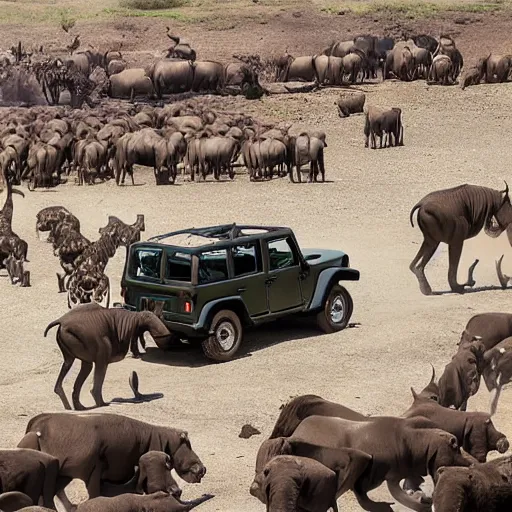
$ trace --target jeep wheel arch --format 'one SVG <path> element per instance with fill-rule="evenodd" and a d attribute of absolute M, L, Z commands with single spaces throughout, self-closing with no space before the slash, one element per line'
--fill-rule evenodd
<path fill-rule="evenodd" d="M 230 310 L 236 313 L 243 325 L 252 323 L 245 305 L 240 297 L 233 296 L 214 300 L 204 305 L 199 318 L 198 323 L 203 329 L 209 333 L 210 331 L 211 324 L 215 315 L 221 310 Z"/>
<path fill-rule="evenodd" d="M 333 287 L 341 281 L 355 281 L 359 280 L 360 274 L 358 270 L 350 268 L 329 268 L 324 270 L 319 274 L 312 299 L 308 307 L 308 311 L 313 312 L 317 312 L 323 308 Z"/>

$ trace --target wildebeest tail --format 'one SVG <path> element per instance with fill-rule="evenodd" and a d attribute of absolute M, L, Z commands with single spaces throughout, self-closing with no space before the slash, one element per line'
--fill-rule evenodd
<path fill-rule="evenodd" d="M 413 216 L 414 212 L 422 206 L 422 203 L 420 202 L 413 207 L 410 213 L 410 222 L 412 227 L 414 227 L 413 218 Z"/>
<path fill-rule="evenodd" d="M 54 327 L 58 325 L 60 326 L 61 321 L 59 319 L 50 323 L 46 328 L 44 332 L 44 337 L 46 337 L 48 332 Z"/>
<path fill-rule="evenodd" d="M 284 405 L 277 420 L 273 430 L 270 436 L 270 439 L 281 437 L 287 437 L 291 436 L 303 418 L 302 412 L 304 408 L 316 403 L 320 400 L 324 400 L 322 398 L 316 395 L 303 395 L 294 398 Z"/>
<path fill-rule="evenodd" d="M 188 501 L 180 501 L 181 504 L 185 506 L 184 507 L 179 510 L 187 511 L 191 510 L 201 504 L 215 497 L 214 495 L 209 494 L 205 494 L 200 497 L 194 500 Z"/>

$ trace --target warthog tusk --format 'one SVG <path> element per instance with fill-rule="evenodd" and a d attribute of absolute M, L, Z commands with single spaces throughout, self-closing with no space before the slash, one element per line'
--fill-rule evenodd
<path fill-rule="evenodd" d="M 505 255 L 502 255 L 499 260 L 496 261 L 496 269 L 497 273 L 502 289 L 506 289 L 507 285 L 511 278 L 507 275 L 504 274 L 502 270 L 502 263 L 504 256 Z"/>

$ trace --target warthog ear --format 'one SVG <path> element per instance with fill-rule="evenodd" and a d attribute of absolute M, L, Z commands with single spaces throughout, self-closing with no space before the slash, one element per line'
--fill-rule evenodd
<path fill-rule="evenodd" d="M 418 395 L 415 391 L 413 387 L 410 388 L 414 399 L 415 400 L 417 399 Z"/>

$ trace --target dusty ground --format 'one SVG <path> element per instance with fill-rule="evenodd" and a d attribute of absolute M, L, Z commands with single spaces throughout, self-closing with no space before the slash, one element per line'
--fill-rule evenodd
<path fill-rule="evenodd" d="M 237 176 L 234 182 L 195 184 L 180 182 L 177 186 L 156 188 L 150 170 L 137 169 L 135 186 L 116 187 L 114 183 L 80 188 L 71 183 L 50 191 L 27 192 L 25 200 L 15 195 L 14 230 L 28 241 L 32 288 L 11 287 L 6 277 L 0 279 L 3 336 L 0 366 L 0 398 L 4 447 L 13 447 L 21 438 L 29 418 L 43 411 L 62 411 L 62 405 L 52 389 L 62 360 L 52 333 L 46 340 L 42 335 L 47 324 L 67 311 L 66 296 L 57 294 L 55 272 L 60 269 L 49 245 L 35 237 L 35 214 L 43 207 L 61 204 L 80 218 L 85 235 L 95 239 L 110 213 L 132 223 L 138 213 L 146 214 L 146 237 L 175 229 L 229 222 L 291 225 L 303 247 L 337 248 L 349 253 L 352 266 L 361 270 L 361 281 L 348 284 L 355 306 L 352 320 L 361 326 L 333 335 L 321 335 L 306 324 L 294 322 L 249 332 L 239 358 L 223 365 L 207 364 L 199 349 L 165 354 L 150 345 L 143 361 L 128 359 L 109 368 L 104 389 L 105 399 L 130 395 L 127 378 L 133 369 L 139 373 L 142 392 L 163 391 L 164 399 L 141 405 L 114 405 L 107 409 L 151 422 L 188 429 L 194 447 L 209 470 L 201 486 L 184 485 L 186 498 L 209 492 L 217 497 L 201 507 L 201 511 L 261 511 L 264 506 L 248 494 L 256 451 L 277 417 L 280 405 L 295 394 L 315 393 L 368 414 L 400 415 L 411 402 L 410 385 L 420 389 L 429 379 L 431 362 L 440 373 L 455 351 L 460 332 L 473 313 L 508 310 L 511 292 L 499 289 L 493 261 L 505 253 L 504 270 L 512 273 L 511 251 L 504 237 L 494 240 L 481 235 L 465 245 L 460 272 L 461 281 L 474 257 L 481 258 L 475 274 L 480 289 L 462 296 L 450 294 L 423 297 L 408 267 L 421 242 L 420 232 L 409 225 L 409 210 L 419 199 L 432 190 L 468 182 L 502 189 L 504 179 L 511 180 L 509 158 L 512 97 L 511 84 L 478 86 L 463 91 L 455 87 L 428 87 L 423 83 L 389 83 L 363 87 L 369 104 L 400 107 L 404 110 L 405 147 L 373 151 L 363 148 L 363 116 L 339 120 L 333 104 L 339 91 L 327 90 L 305 96 L 274 97 L 241 106 L 263 115 L 298 120 L 327 131 L 327 184 L 293 185 L 284 179 L 266 183 L 250 183 L 245 176 Z M 232 32 L 204 32 L 201 50 L 218 58 L 238 50 L 258 49 L 259 39 L 234 37 Z M 474 55 L 478 40 L 467 35 L 473 29 L 483 38 L 483 26 L 494 27 L 493 47 L 506 49 L 504 22 L 487 17 L 482 22 L 463 27 L 464 48 Z M 426 271 L 434 290 L 447 291 L 447 250 L 443 245 Z M 497 427 L 512 437 L 512 396 L 505 391 L 495 421 Z M 115 301 L 119 299 L 119 284 L 124 262 L 124 249 L 108 265 Z M 282 46 L 301 47 L 283 21 L 284 34 L 272 34 Z M 237 437 L 242 425 L 249 422 L 264 433 L 245 441 Z M 332 37 L 320 32 L 323 21 L 313 21 L 307 44 Z M 483 390 L 470 403 L 470 410 L 488 410 L 488 394 Z M 351 495 L 340 499 L 344 511 L 360 510 Z M 68 393 L 78 370 L 73 369 L 65 383 Z M 84 387 L 84 402 L 90 403 L 89 380 Z M 385 488 L 372 495 L 391 500 Z M 34 33 L 48 31 L 43 27 L 34 27 Z M 221 33 L 223 51 L 216 46 Z M 271 24 L 259 29 L 272 33 Z M 149 48 L 141 40 L 137 49 Z M 13 38 L 22 33 L 14 26 Z"/>

